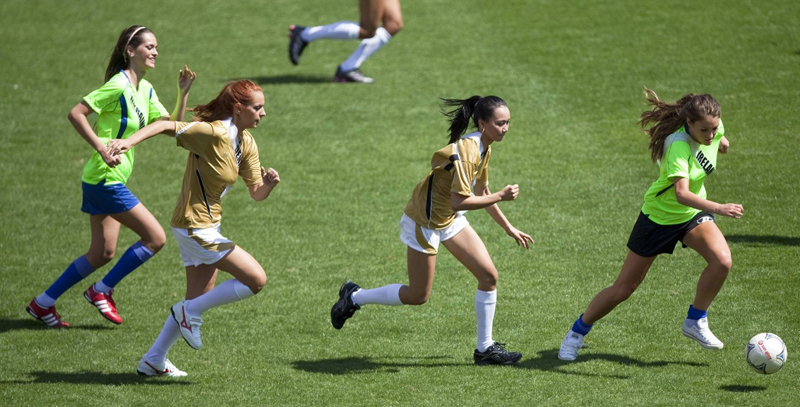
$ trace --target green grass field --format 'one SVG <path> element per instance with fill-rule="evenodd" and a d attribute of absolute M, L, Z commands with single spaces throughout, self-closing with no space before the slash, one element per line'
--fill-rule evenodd
<path fill-rule="evenodd" d="M 320 42 L 309 45 L 298 67 L 290 65 L 286 53 L 288 24 L 317 25 L 358 18 L 355 0 L 200 2 L 144 0 L 132 3 L 7 0 L 0 2 L 0 140 L 0 253 L 0 404 L 5 406 L 284 405 L 794 405 L 798 397 L 800 254 L 798 115 L 800 103 L 800 3 L 785 1 L 632 1 L 455 0 L 403 1 L 404 30 L 361 68 L 377 82 L 368 86 L 333 84 L 332 75 L 357 42 Z M 70 108 L 102 83 L 107 58 L 121 30 L 134 23 L 149 26 L 159 39 L 158 68 L 147 75 L 167 108 L 174 106 L 177 71 L 186 63 L 198 73 L 189 104 L 209 101 L 229 79 L 250 78 L 265 88 L 267 116 L 255 131 L 263 165 L 277 168 L 283 181 L 266 202 L 253 203 L 240 181 L 226 198 L 223 232 L 256 257 L 268 272 L 267 288 L 255 298 L 206 312 L 201 352 L 178 342 L 168 357 L 190 376 L 180 380 L 136 376 L 136 363 L 159 333 L 171 305 L 182 298 L 186 278 L 173 237 L 158 255 L 119 284 L 115 297 L 125 324 L 108 324 L 82 297 L 83 289 L 106 274 L 108 265 L 63 295 L 57 309 L 74 328 L 52 331 L 26 314 L 25 305 L 89 247 L 88 217 L 80 212 L 80 173 L 91 150 L 65 119 Z M 525 356 L 515 367 L 475 367 L 470 359 L 475 339 L 474 278 L 443 249 L 431 299 L 424 307 L 365 307 L 339 332 L 330 327 L 329 311 L 342 281 L 351 279 L 366 287 L 406 282 L 405 248 L 398 238 L 398 220 L 415 184 L 428 172 L 431 154 L 447 142 L 447 123 L 439 112 L 438 97 L 467 97 L 474 94 L 503 96 L 511 109 L 512 127 L 504 142 L 494 145 L 491 175 L 493 188 L 518 182 L 520 199 L 500 206 L 513 224 L 537 240 L 531 251 L 521 249 L 481 210 L 468 217 L 486 244 L 501 274 L 494 337 Z M 706 184 L 712 200 L 744 204 L 743 219 L 717 218 L 733 252 L 734 269 L 710 311 L 711 328 L 727 345 L 719 352 L 705 351 L 681 335 L 680 327 L 704 261 L 688 248 L 658 259 L 637 294 L 596 325 L 576 363 L 561 363 L 555 355 L 565 332 L 595 293 L 613 281 L 627 251 L 625 243 L 646 189 L 657 174 L 635 120 L 645 107 L 642 89 L 646 85 L 671 102 L 688 92 L 711 93 L 719 100 L 731 149 Z M 141 144 L 130 187 L 167 229 L 187 155 L 165 136 Z M 743 349 L 750 337 L 766 330 L 782 336 L 789 350 L 788 365 L 775 376 L 758 376 L 746 366 Z M 120 236 L 118 255 L 138 237 L 126 229 Z"/>

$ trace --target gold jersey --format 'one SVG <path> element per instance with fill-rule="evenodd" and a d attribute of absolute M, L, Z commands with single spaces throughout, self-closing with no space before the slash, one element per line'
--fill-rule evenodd
<path fill-rule="evenodd" d="M 189 153 L 180 194 L 171 221 L 171 226 L 178 228 L 208 228 L 219 224 L 222 215 L 221 198 L 230 186 L 232 186 L 240 175 L 248 187 L 263 182 L 260 170 L 261 166 L 257 146 L 251 134 L 246 130 L 237 135 L 238 131 L 229 121 L 176 123 L 176 138 L 178 146 L 188 149 Z"/>
<path fill-rule="evenodd" d="M 473 195 L 473 188 L 477 184 L 488 188 L 488 164 L 491 153 L 491 146 L 484 148 L 480 140 L 480 133 L 476 132 L 466 135 L 434 153 L 431 161 L 432 171 L 418 183 L 413 192 L 411 199 L 403 212 L 421 226 L 428 229 L 438 230 L 446 228 L 455 220 L 457 213 L 451 208 L 451 193 L 456 193 L 467 197 Z"/>

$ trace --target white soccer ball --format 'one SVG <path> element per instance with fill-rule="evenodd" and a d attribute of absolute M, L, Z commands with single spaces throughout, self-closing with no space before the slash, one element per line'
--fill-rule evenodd
<path fill-rule="evenodd" d="M 760 333 L 752 338 L 746 346 L 745 354 L 748 365 L 755 371 L 761 374 L 770 374 L 778 372 L 785 364 L 788 352 L 782 339 L 776 335 L 771 333 Z"/>

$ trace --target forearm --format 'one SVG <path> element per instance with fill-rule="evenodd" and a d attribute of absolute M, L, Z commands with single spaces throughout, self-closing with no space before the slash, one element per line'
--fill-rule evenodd
<path fill-rule="evenodd" d="M 466 197 L 456 194 L 451 195 L 451 206 L 454 211 L 469 210 L 473 210 L 487 208 L 501 201 L 501 197 L 497 194 L 477 195 Z"/>
<path fill-rule="evenodd" d="M 157 121 L 139 130 L 126 139 L 131 143 L 132 147 L 147 139 L 163 133 L 174 136 L 175 132 L 175 121 Z"/>
<path fill-rule="evenodd" d="M 500 225 L 507 233 L 511 227 L 510 223 L 500 209 L 498 205 L 494 204 L 485 208 L 486 212 L 492 217 L 498 225 Z"/>
<path fill-rule="evenodd" d="M 188 101 L 188 91 L 184 94 L 179 88 L 178 92 L 178 96 L 176 101 L 176 105 L 169 119 L 172 121 L 183 121 L 186 108 Z"/>
<path fill-rule="evenodd" d="M 261 183 L 251 187 L 250 192 L 251 198 L 256 201 L 262 201 L 266 199 L 274 188 L 274 186 L 271 186 L 265 183 Z"/>
<path fill-rule="evenodd" d="M 721 205 L 715 202 L 703 198 L 691 192 L 687 191 L 682 192 L 676 191 L 676 200 L 682 205 L 697 209 L 702 211 L 717 214 Z"/>

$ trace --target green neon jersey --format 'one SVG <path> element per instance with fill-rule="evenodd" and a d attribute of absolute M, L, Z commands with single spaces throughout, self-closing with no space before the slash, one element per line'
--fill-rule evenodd
<path fill-rule="evenodd" d="M 644 197 L 643 213 L 649 215 L 649 219 L 658 224 L 669 225 L 685 223 L 701 211 L 678 203 L 674 187 L 674 178 L 687 178 L 689 182 L 689 191 L 705 199 L 707 195 L 704 185 L 705 179 L 715 170 L 720 141 L 724 134 L 724 127 L 721 120 L 717 133 L 711 144 L 706 146 L 695 141 L 689 134 L 685 126 L 666 138 L 664 144 L 664 152 L 662 158 L 659 162 L 660 177 L 650 186 Z"/>
<path fill-rule="evenodd" d="M 148 81 L 141 79 L 138 91 L 131 83 L 124 71 L 120 71 L 100 88 L 85 96 L 84 100 L 88 105 L 98 116 L 94 128 L 95 132 L 104 144 L 115 138 L 127 138 L 135 132 L 156 120 L 169 115 L 159 100 L 152 86 Z M 132 148 L 123 155 L 120 164 L 113 168 L 107 166 L 100 155 L 95 151 L 84 167 L 82 181 L 94 185 L 105 179 L 105 184 L 126 183 L 131 174 L 134 160 L 134 149 Z"/>

